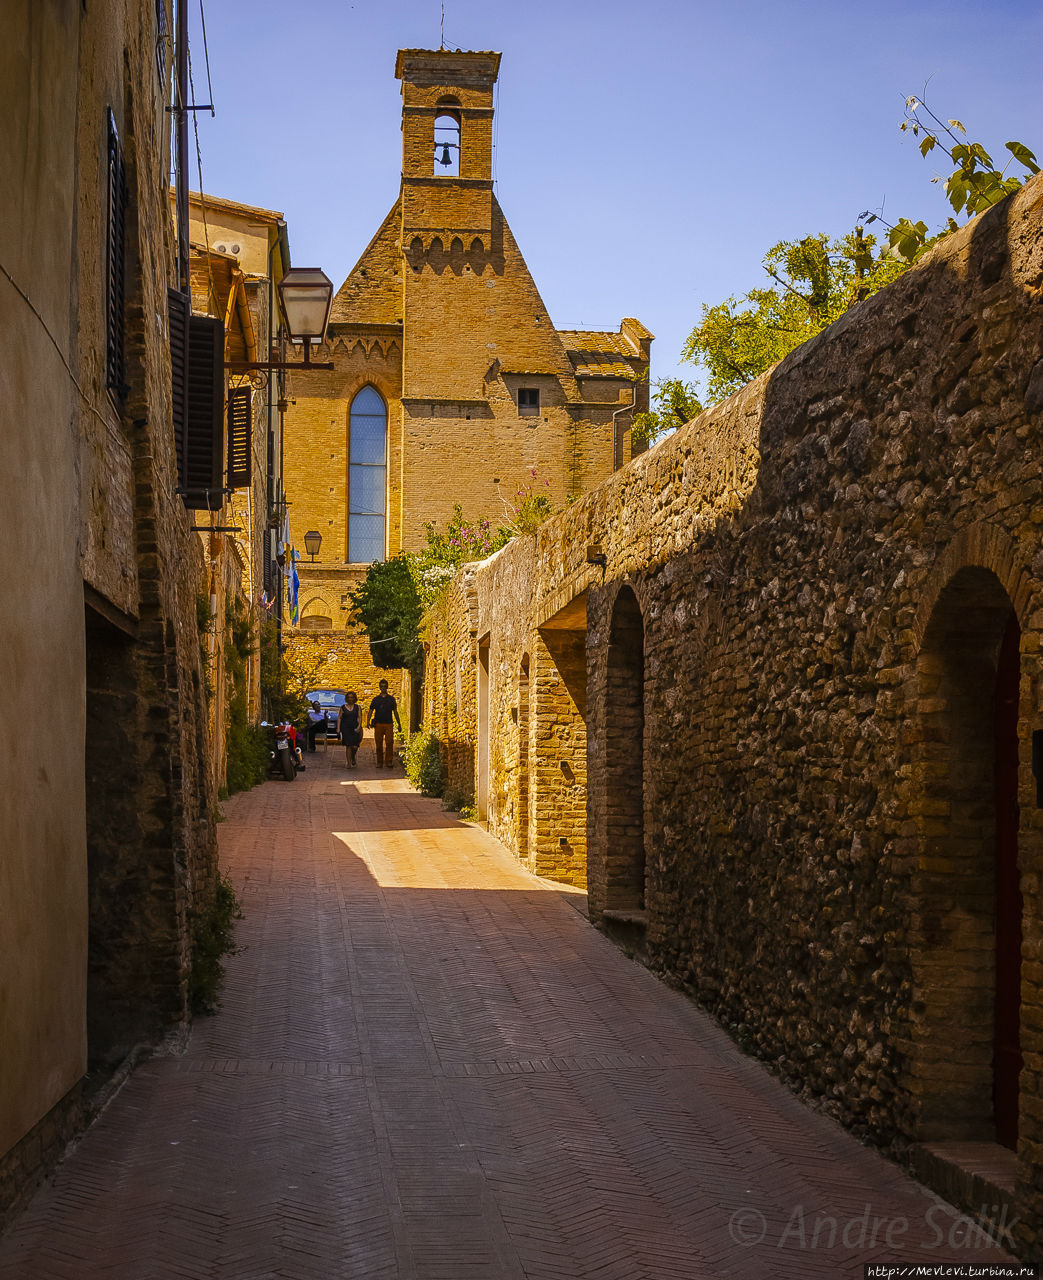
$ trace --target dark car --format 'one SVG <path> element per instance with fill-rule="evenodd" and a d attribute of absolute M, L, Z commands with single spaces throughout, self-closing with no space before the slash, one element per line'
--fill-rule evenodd
<path fill-rule="evenodd" d="M 306 698 L 309 705 L 313 702 L 318 702 L 326 717 L 326 733 L 328 737 L 336 736 L 337 721 L 340 707 L 345 703 L 345 695 L 343 691 L 332 689 L 318 689 L 307 693 Z"/>

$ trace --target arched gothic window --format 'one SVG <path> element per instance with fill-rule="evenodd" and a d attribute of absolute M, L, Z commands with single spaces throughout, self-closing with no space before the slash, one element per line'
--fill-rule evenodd
<path fill-rule="evenodd" d="M 355 397 L 351 404 L 349 442 L 349 492 L 348 559 L 350 563 L 367 564 L 384 559 L 385 552 L 386 458 L 387 414 L 383 399 L 372 386 L 366 385 Z"/>

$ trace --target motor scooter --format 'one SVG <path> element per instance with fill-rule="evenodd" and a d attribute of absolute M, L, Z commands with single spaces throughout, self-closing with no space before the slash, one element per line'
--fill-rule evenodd
<path fill-rule="evenodd" d="M 273 726 L 267 722 L 262 722 L 262 727 L 269 730 L 270 774 L 276 777 L 280 776 L 287 781 L 293 781 L 299 768 L 297 754 L 293 748 L 288 724 L 284 722 Z"/>

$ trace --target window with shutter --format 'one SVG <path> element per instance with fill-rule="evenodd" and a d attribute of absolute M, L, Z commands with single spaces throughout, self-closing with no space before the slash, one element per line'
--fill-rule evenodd
<path fill-rule="evenodd" d="M 108 388 L 121 400 L 126 394 L 125 375 L 125 251 L 127 190 L 122 150 L 111 110 L 108 116 L 108 203 L 106 263 L 106 380 Z"/>
<path fill-rule="evenodd" d="M 250 486 L 251 474 L 252 409 L 252 393 L 251 387 L 241 387 L 229 391 L 227 407 L 228 464 L 227 485 L 231 490 Z"/>
<path fill-rule="evenodd" d="M 188 325 L 190 313 L 189 297 L 177 290 L 168 289 L 168 319 L 170 342 L 172 389 L 172 414 L 174 439 L 177 462 L 178 487 L 182 490 L 186 488 L 185 469 L 185 439 L 187 424 L 187 384 Z"/>
<path fill-rule="evenodd" d="M 223 502 L 224 468 L 224 326 L 221 320 L 212 317 L 191 315 L 188 321 L 186 396 L 186 421 L 184 441 L 184 502 L 191 509 L 219 510 Z"/>

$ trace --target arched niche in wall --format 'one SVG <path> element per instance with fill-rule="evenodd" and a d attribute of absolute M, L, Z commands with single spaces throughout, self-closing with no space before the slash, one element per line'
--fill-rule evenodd
<path fill-rule="evenodd" d="M 1016 1145 L 1019 1107 L 1022 919 L 1022 897 L 1018 865 L 1019 823 L 1018 799 L 1020 670 L 1020 625 L 1009 594 L 994 571 L 983 567 L 967 566 L 956 571 L 934 601 L 916 663 L 917 721 L 914 778 L 919 854 L 913 874 L 910 948 L 917 1015 L 911 1066 L 920 1103 L 919 1137 L 924 1140 L 994 1141 L 1009 1148 Z"/>
<path fill-rule="evenodd" d="M 606 817 L 606 910 L 618 912 L 644 912 L 646 895 L 646 863 L 644 829 L 644 626 L 640 605 L 630 586 L 622 586 L 613 606 L 607 655 L 605 749 L 607 812 Z"/>

